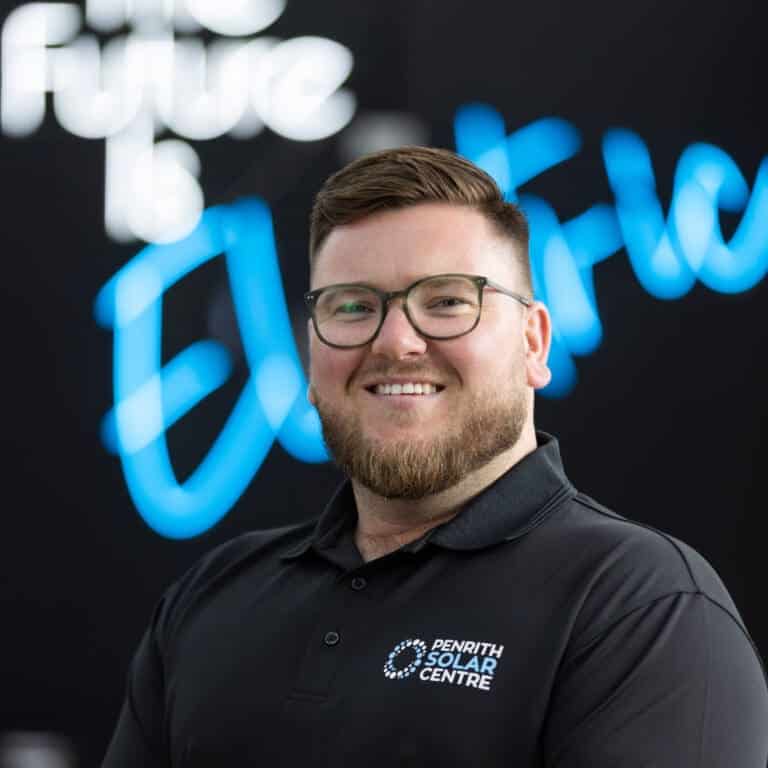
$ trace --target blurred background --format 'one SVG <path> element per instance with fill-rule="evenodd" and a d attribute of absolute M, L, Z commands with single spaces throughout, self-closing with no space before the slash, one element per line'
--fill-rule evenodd
<path fill-rule="evenodd" d="M 345 0 L 97 0 L 91 3 L 20 3 L 1 0 L 0 112 L 4 344 L 4 486 L 0 727 L 0 767 L 98 765 L 122 702 L 127 665 L 161 592 L 204 552 L 243 531 L 314 518 L 341 478 L 323 456 L 315 417 L 305 404 L 306 329 L 301 296 L 307 285 L 308 211 L 325 176 L 365 151 L 412 142 L 456 149 L 486 168 L 531 217 L 536 292 L 552 309 L 557 333 L 553 384 L 537 399 L 537 425 L 559 437 L 567 471 L 577 487 L 626 516 L 658 527 L 688 542 L 716 566 L 763 656 L 768 652 L 768 618 L 765 613 L 760 468 L 768 457 L 764 439 L 768 212 L 768 118 L 764 104 L 768 50 L 764 4 L 674 0 L 662 3 Z"/>

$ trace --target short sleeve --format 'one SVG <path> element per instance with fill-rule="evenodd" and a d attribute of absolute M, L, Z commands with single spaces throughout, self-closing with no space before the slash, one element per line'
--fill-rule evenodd
<path fill-rule="evenodd" d="M 128 673 L 125 697 L 116 727 L 101 768 L 169 768 L 170 762 L 164 746 L 163 732 L 164 714 L 164 677 L 161 657 L 156 644 L 157 618 L 162 608 L 160 604 L 134 655 Z"/>
<path fill-rule="evenodd" d="M 553 692 L 544 736 L 545 768 L 765 768 L 768 763 L 768 688 L 762 663 L 746 631 L 727 611 L 704 594 L 678 592 L 653 601 L 628 613 L 591 637 L 584 638 L 564 657 Z"/>

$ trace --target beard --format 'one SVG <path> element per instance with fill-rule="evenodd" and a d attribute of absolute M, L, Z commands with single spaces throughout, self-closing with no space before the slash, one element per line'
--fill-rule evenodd
<path fill-rule="evenodd" d="M 486 393 L 475 397 L 465 406 L 463 419 L 452 421 L 445 433 L 426 439 L 408 439 L 382 442 L 366 436 L 364 426 L 358 415 L 335 410 L 318 398 L 316 405 L 321 422 L 324 440 L 337 465 L 351 478 L 383 498 L 419 500 L 452 487 L 518 442 L 527 419 L 528 406 L 523 386 L 501 397 Z"/>

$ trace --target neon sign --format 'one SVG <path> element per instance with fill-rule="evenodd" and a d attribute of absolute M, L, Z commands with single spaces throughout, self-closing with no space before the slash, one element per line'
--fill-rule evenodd
<path fill-rule="evenodd" d="M 114 329 L 114 407 L 104 421 L 104 438 L 118 450 L 131 498 L 147 524 L 161 535 L 173 538 L 190 538 L 212 527 L 235 503 L 258 469 L 276 437 L 286 451 L 301 461 L 314 462 L 327 460 L 318 415 L 306 400 L 306 381 L 296 348 L 284 299 L 269 210 L 263 202 L 251 199 L 207 210 L 193 233 L 175 244 L 149 244 L 102 288 L 96 300 L 98 322 Z M 218 438 L 200 465 L 182 485 L 177 483 L 167 450 L 166 429 L 226 380 L 230 359 L 225 347 L 212 341 L 194 343 L 166 365 L 161 362 L 162 296 L 170 287 L 194 269 L 224 252 L 236 313 L 251 374 Z"/>
<path fill-rule="evenodd" d="M 96 318 L 114 332 L 114 406 L 102 424 L 105 444 L 119 454 L 131 497 L 147 524 L 163 536 L 180 539 L 201 534 L 223 517 L 246 488 L 276 438 L 295 458 L 309 462 L 327 460 L 318 417 L 305 398 L 306 382 L 291 331 L 276 254 L 269 209 L 263 201 L 247 199 L 206 211 L 194 231 L 179 242 L 147 245 L 102 288 L 96 300 Z M 642 139 L 628 130 L 613 130 L 603 137 L 603 159 L 616 204 L 596 204 L 568 222 L 560 222 L 553 208 L 543 199 L 524 194 L 519 200 L 531 223 L 531 256 L 536 294 L 548 304 L 553 320 L 554 342 L 550 360 L 554 380 L 541 394 L 560 398 L 572 390 L 577 377 L 573 357 L 592 353 L 600 343 L 602 330 L 592 277 L 594 266 L 625 247 L 634 271 L 644 289 L 659 299 L 681 298 L 698 279 L 713 290 L 728 294 L 749 289 L 763 278 L 768 267 L 768 159 L 762 162 L 751 192 L 738 167 L 722 149 L 699 143 L 685 149 L 678 162 L 669 214 L 665 216 L 656 194 L 650 154 Z M 182 486 L 176 480 L 167 451 L 165 431 L 228 378 L 231 363 L 226 348 L 213 341 L 197 341 L 164 366 L 161 362 L 162 296 L 178 280 L 218 254 L 225 256 L 236 313 L 251 374 L 221 433 L 202 463 Z M 575 155 L 580 149 L 580 135 L 569 122 L 556 118 L 540 119 L 507 136 L 502 117 L 488 105 L 467 105 L 457 112 L 455 126 L 457 149 L 492 174 L 509 200 L 518 200 L 518 189 L 532 178 Z M 730 242 L 723 241 L 717 210 L 745 211 Z"/>
<path fill-rule="evenodd" d="M 284 12 L 284 0 L 87 0 L 85 13 L 88 24 L 101 34 L 120 32 L 127 24 L 133 31 L 113 37 L 102 46 L 94 34 L 80 34 L 83 13 L 76 4 L 34 2 L 15 8 L 2 26 L 2 78 L 0 82 L 0 127 L 9 136 L 27 136 L 39 128 L 45 116 L 47 91 L 53 93 L 53 110 L 61 126 L 78 137 L 106 140 L 105 229 L 117 241 L 172 242 L 190 233 L 203 211 L 203 194 L 197 180 L 201 170 L 200 158 L 190 144 L 178 139 L 154 140 L 165 129 L 192 140 L 211 140 L 226 134 L 243 140 L 255 136 L 266 126 L 283 137 L 298 141 L 316 140 L 335 134 L 350 122 L 356 108 L 355 97 L 341 86 L 352 71 L 352 54 L 345 46 L 324 37 L 307 36 L 282 41 L 273 37 L 248 38 L 272 24 Z M 192 34 L 203 28 L 218 35 L 206 45 Z"/>
<path fill-rule="evenodd" d="M 710 289 L 724 293 L 744 292 L 762 280 L 768 268 L 768 159 L 762 160 L 750 195 L 746 180 L 730 155 L 714 145 L 699 143 L 686 147 L 678 161 L 669 215 L 665 218 L 658 196 L 649 150 L 640 137 L 627 129 L 608 130 L 603 139 L 603 161 L 615 199 L 614 205 L 596 204 L 568 222 L 561 223 L 551 206 L 541 198 L 523 195 L 519 200 L 529 219 L 531 230 L 531 256 L 535 294 L 549 306 L 553 319 L 554 336 L 550 362 L 554 378 L 542 394 L 558 397 L 568 394 L 575 385 L 577 374 L 572 358 L 594 352 L 602 339 L 602 330 L 592 277 L 593 266 L 625 247 L 633 269 L 644 290 L 661 300 L 684 297 L 698 279 Z M 581 144 L 578 132 L 569 122 L 556 118 L 541 119 L 507 136 L 502 116 L 489 105 L 475 104 L 459 108 L 454 125 L 457 149 L 494 177 L 508 200 L 517 201 L 517 190 L 522 184 L 576 154 Z M 719 209 L 745 213 L 729 243 L 724 242 L 719 222 Z"/>

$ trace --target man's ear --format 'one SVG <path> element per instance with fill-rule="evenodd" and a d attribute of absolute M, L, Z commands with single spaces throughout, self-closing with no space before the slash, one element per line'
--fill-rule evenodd
<path fill-rule="evenodd" d="M 535 389 L 541 389 L 551 381 L 551 372 L 547 364 L 551 343 L 552 328 L 550 316 L 545 304 L 535 301 L 526 311 L 526 316 L 524 333 L 525 349 L 525 364 L 527 384 Z"/>

